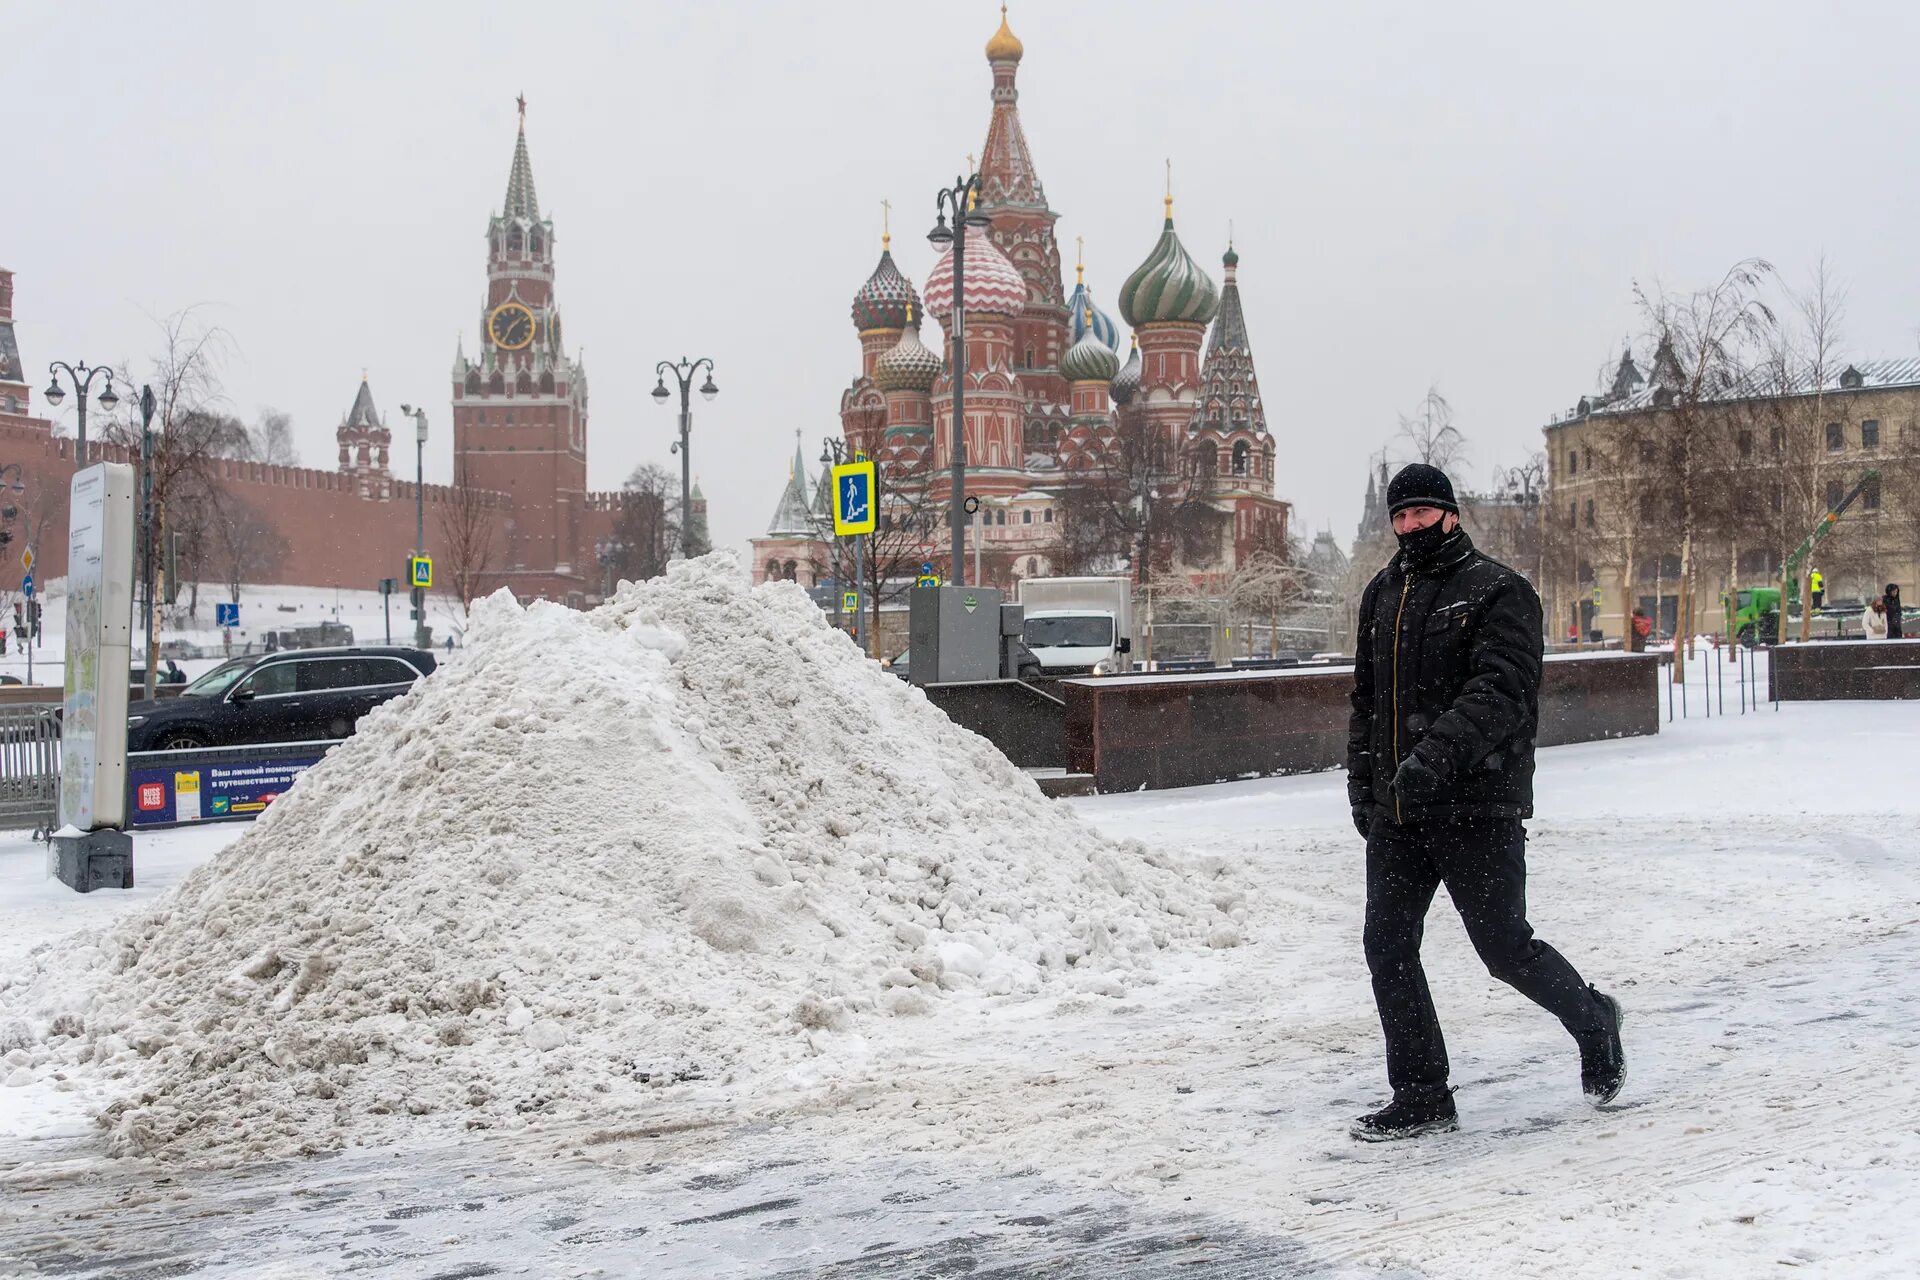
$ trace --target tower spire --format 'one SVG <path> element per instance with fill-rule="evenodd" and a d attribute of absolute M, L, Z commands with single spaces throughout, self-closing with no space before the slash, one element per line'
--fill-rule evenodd
<path fill-rule="evenodd" d="M 537 223 L 540 219 L 537 198 L 525 134 L 525 100 L 523 94 L 516 99 L 519 116 L 519 127 L 502 214 L 507 219 L 518 218 Z"/>

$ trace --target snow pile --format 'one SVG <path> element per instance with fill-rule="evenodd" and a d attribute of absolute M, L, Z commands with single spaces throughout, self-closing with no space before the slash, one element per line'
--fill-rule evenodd
<path fill-rule="evenodd" d="M 587 614 L 497 596 L 476 607 L 465 655 L 370 717 L 238 842 L 148 911 L 105 931 L 40 948 L 23 974 L 0 980 L 6 1070 L 32 1077 L 85 1064 L 132 1089 L 104 1114 L 118 1151 L 289 1151 L 375 1138 L 391 1122 L 506 1127 L 550 1116 L 595 1119 L 675 1084 L 731 1095 L 811 1055 L 825 1077 L 889 1017 L 925 1013 L 946 999 L 981 1000 L 1061 989 L 1116 995 L 1164 947 L 1237 944 L 1242 898 L 1221 865 L 1178 866 L 1136 842 L 1106 839 L 1048 800 L 996 751 L 862 656 L 793 585 L 748 589 L 729 554 L 688 562 Z M 924 1035 L 953 1035 L 950 1019 L 930 1019 Z"/>

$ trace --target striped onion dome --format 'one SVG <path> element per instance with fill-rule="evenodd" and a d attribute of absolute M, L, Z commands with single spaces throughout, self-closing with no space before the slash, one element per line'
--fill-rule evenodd
<path fill-rule="evenodd" d="M 1115 353 L 1100 336 L 1092 321 L 1086 315 L 1092 311 L 1090 304 L 1082 312 L 1082 331 L 1080 337 L 1061 358 L 1060 369 L 1066 378 L 1074 382 L 1088 381 L 1111 382 L 1119 372 L 1120 364 Z"/>
<path fill-rule="evenodd" d="M 968 227 L 966 231 L 966 306 L 969 311 L 1014 315 L 1023 309 L 1029 297 L 1025 279 L 980 227 Z M 926 310 L 943 321 L 951 317 L 953 296 L 952 246 L 948 247 L 928 277 L 924 294 Z"/>
<path fill-rule="evenodd" d="M 1219 306 L 1219 291 L 1214 282 L 1187 253 L 1176 234 L 1171 213 L 1172 198 L 1168 196 L 1162 235 L 1145 261 L 1127 278 L 1119 293 L 1119 308 L 1124 318 L 1135 328 L 1154 323 L 1175 323 L 1202 326 L 1211 321 Z"/>
<path fill-rule="evenodd" d="M 1077 343 L 1089 326 L 1109 349 L 1117 350 L 1118 330 L 1112 319 L 1092 302 L 1091 295 L 1082 281 L 1077 284 L 1069 300 L 1069 343 Z M 1091 320 L 1087 317 L 1091 309 Z"/>
<path fill-rule="evenodd" d="M 872 380 L 881 391 L 905 391 L 928 392 L 943 366 L 940 356 L 926 347 L 920 339 L 918 318 L 910 307 L 898 342 L 875 361 Z"/>
<path fill-rule="evenodd" d="M 1137 394 L 1141 385 L 1143 366 L 1136 336 L 1133 340 L 1129 359 L 1110 383 L 1110 397 L 1113 403 L 1119 405 L 1128 405 Z"/>
<path fill-rule="evenodd" d="M 883 248 L 883 252 L 874 271 L 856 294 L 851 307 L 852 319 L 857 330 L 897 330 L 905 326 L 908 309 L 917 305 L 918 301 L 910 282 L 897 268 L 888 249 Z"/>

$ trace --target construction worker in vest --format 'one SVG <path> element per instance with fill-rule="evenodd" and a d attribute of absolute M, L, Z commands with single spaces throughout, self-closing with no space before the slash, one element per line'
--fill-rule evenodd
<path fill-rule="evenodd" d="M 1817 570 L 1812 570 L 1809 576 L 1809 588 L 1812 608 L 1817 611 L 1824 607 L 1824 576 Z"/>

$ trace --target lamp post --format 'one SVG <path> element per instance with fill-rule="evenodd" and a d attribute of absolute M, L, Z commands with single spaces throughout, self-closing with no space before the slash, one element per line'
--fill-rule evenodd
<path fill-rule="evenodd" d="M 414 555 L 425 555 L 423 519 L 423 469 L 424 447 L 428 434 L 427 418 L 424 408 L 417 409 L 404 403 L 400 411 L 414 420 L 416 439 L 416 532 Z M 429 646 L 425 618 L 425 589 L 418 586 L 410 586 L 415 620 L 415 647 L 425 649 Z M 409 579 L 411 585 L 413 575 L 410 571 Z"/>
<path fill-rule="evenodd" d="M 615 572 L 620 560 L 624 545 L 622 541 L 616 538 L 603 538 L 595 542 L 596 558 L 602 569 L 603 577 L 602 599 L 609 599 L 614 595 L 615 581 Z"/>
<path fill-rule="evenodd" d="M 936 192 L 937 223 L 927 237 L 936 250 L 951 245 L 953 258 L 953 292 L 949 373 L 952 393 L 951 454 L 951 489 L 949 509 L 950 541 L 949 582 L 956 586 L 965 586 L 964 529 L 961 520 L 967 458 L 964 405 L 964 382 L 966 366 L 964 286 L 966 228 L 991 226 L 991 218 L 972 207 L 981 187 L 978 172 L 963 178 L 957 176 L 954 186 Z M 958 234 L 948 227 L 947 215 L 950 208 Z"/>
<path fill-rule="evenodd" d="M 66 393 L 60 388 L 58 376 L 61 370 L 65 370 L 77 393 L 77 445 L 75 459 L 76 470 L 85 465 L 87 400 L 91 384 L 96 376 L 105 375 L 105 385 L 97 397 L 100 408 L 110 411 L 118 404 L 118 398 L 112 391 L 113 372 L 103 367 L 89 368 L 83 361 L 76 367 L 63 361 L 53 361 L 50 366 L 50 384 L 43 394 L 51 405 L 57 406 L 63 402 Z"/>
<path fill-rule="evenodd" d="M 680 515 L 681 529 L 680 547 L 676 559 L 701 550 L 691 546 L 692 533 L 690 447 L 690 397 L 693 376 L 704 366 L 707 375 L 699 391 L 704 400 L 711 402 L 719 392 L 713 380 L 713 361 L 707 357 L 690 360 L 683 357 L 677 362 L 660 361 L 656 366 L 657 384 L 651 394 L 657 403 L 664 404 L 671 395 L 664 383 L 664 374 L 670 371 L 675 373 L 680 396 L 679 439 L 670 449 L 680 456 L 682 474 Z"/>

